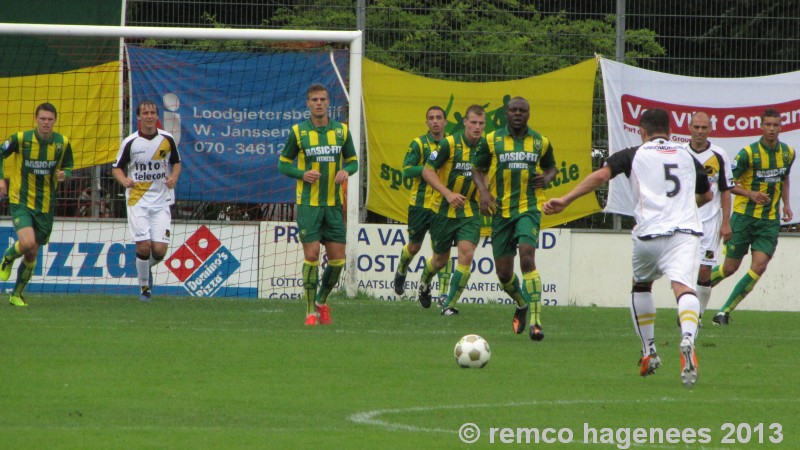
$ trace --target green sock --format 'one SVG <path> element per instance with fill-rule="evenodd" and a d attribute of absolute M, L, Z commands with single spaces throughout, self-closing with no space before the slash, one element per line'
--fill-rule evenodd
<path fill-rule="evenodd" d="M 36 265 L 36 260 L 28 262 L 23 259 L 22 264 L 19 265 L 16 283 L 13 291 L 12 296 L 21 296 L 24 290 L 31 278 Z"/>
<path fill-rule="evenodd" d="M 727 277 L 722 269 L 722 265 L 717 265 L 712 268 L 710 276 L 711 287 L 714 287 Z"/>
<path fill-rule="evenodd" d="M 17 241 L 5 251 L 4 256 L 7 260 L 12 261 L 16 260 L 17 259 L 23 255 L 19 252 L 19 242 Z"/>
<path fill-rule="evenodd" d="M 318 274 L 319 264 L 316 260 L 315 262 L 304 261 L 303 265 L 302 274 L 304 289 L 304 295 L 307 305 L 307 315 L 315 312 L 314 304 L 318 281 Z"/>
<path fill-rule="evenodd" d="M 541 325 L 541 282 L 538 270 L 526 273 L 523 273 L 523 280 L 524 290 L 528 295 L 530 299 L 531 309 L 531 323 L 534 324 Z"/>
<path fill-rule="evenodd" d="M 450 294 L 450 289 L 451 278 L 453 274 L 451 264 L 449 258 L 447 264 L 438 272 L 439 288 L 440 295 L 445 293 Z"/>
<path fill-rule="evenodd" d="M 424 284 L 429 285 L 433 277 L 436 273 L 431 263 L 432 259 L 428 259 L 425 264 L 422 274 L 421 273 L 420 283 Z"/>
<path fill-rule="evenodd" d="M 461 295 L 469 280 L 471 274 L 469 266 L 458 265 L 452 275 L 450 287 L 446 301 L 442 307 L 446 308 L 453 304 L 457 303 Z"/>
<path fill-rule="evenodd" d="M 509 282 L 505 283 L 500 283 L 502 288 L 517 304 L 517 308 L 523 308 L 529 305 L 530 299 L 526 299 L 524 294 L 520 288 L 519 281 L 515 273 L 512 278 Z"/>
<path fill-rule="evenodd" d="M 720 312 L 729 313 L 735 309 L 738 305 L 752 290 L 760 278 L 761 277 L 751 270 L 748 270 L 747 274 L 736 284 L 727 301 L 720 310 Z"/>
<path fill-rule="evenodd" d="M 407 271 L 413 257 L 408 250 L 408 245 L 404 245 L 402 249 L 397 269 L 397 273 L 403 275 L 407 274 Z"/>
<path fill-rule="evenodd" d="M 325 304 L 330 293 L 339 281 L 340 276 L 345 264 L 345 259 L 338 259 L 336 260 L 329 260 L 326 268 L 323 273 L 321 285 L 316 300 L 317 304 Z"/>

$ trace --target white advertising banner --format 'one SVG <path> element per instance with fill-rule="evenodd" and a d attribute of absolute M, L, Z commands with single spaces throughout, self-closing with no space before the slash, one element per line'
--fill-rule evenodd
<path fill-rule="evenodd" d="M 302 272 L 303 253 L 296 224 L 281 222 L 262 222 L 259 298 L 303 298 Z M 357 266 L 358 289 L 383 300 L 401 300 L 394 292 L 394 274 L 398 264 L 400 251 L 407 242 L 406 225 L 395 225 L 362 224 L 359 229 L 357 242 L 347 244 L 358 246 L 357 261 L 346 261 Z M 537 267 L 541 275 L 543 288 L 542 301 L 545 306 L 567 305 L 569 291 L 570 231 L 565 229 L 548 229 L 540 233 L 540 246 L 536 253 Z M 490 237 L 481 237 L 473 262 L 471 276 L 460 302 L 471 303 L 501 303 L 511 304 L 512 300 L 502 291 L 496 277 Z M 419 279 L 426 260 L 432 255 L 427 235 L 421 251 L 412 261 L 406 283 L 405 299 L 416 300 Z M 451 254 L 454 268 L 458 250 L 453 248 Z M 433 286 L 434 296 L 438 291 L 438 281 L 434 278 Z M 517 273 L 519 277 L 519 262 L 517 257 Z M 324 256 L 320 267 L 325 267 Z"/>
<path fill-rule="evenodd" d="M 687 143 L 691 138 L 688 126 L 693 112 L 704 111 L 709 115 L 711 124 L 710 141 L 726 150 L 731 162 L 739 150 L 761 138 L 760 117 L 766 108 L 776 109 L 782 116 L 782 129 L 780 140 L 797 149 L 800 145 L 800 72 L 752 78 L 703 78 L 672 75 L 632 67 L 602 58 L 601 65 L 606 103 L 610 154 L 642 143 L 638 125 L 642 112 L 650 108 L 660 108 L 670 112 L 672 141 Z M 633 201 L 628 181 L 623 175 L 611 180 L 608 202 L 605 208 L 607 212 L 632 215 Z M 800 222 L 800 180 L 800 170 L 795 166 L 790 175 L 791 185 L 796 187 L 791 192 L 791 205 L 795 212 L 793 222 Z"/>
<path fill-rule="evenodd" d="M 233 225 L 221 223 L 217 224 L 173 224 L 171 242 L 165 261 L 153 268 L 154 295 L 188 295 L 198 297 L 257 297 L 257 259 L 258 225 Z M 139 290 L 135 265 L 136 251 L 125 222 L 56 219 L 49 242 L 41 247 L 33 277 L 26 292 L 39 293 L 63 293 L 138 294 Z M 16 241 L 16 234 L 10 221 L 4 219 L 0 224 L 0 245 L 4 249 Z M 9 282 L 0 282 L 0 287 L 6 292 L 13 288 L 16 275 L 16 267 Z"/>

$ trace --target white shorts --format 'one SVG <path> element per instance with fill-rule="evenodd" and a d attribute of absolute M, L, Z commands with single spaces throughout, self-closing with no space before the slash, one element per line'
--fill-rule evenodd
<path fill-rule="evenodd" d="M 128 206 L 127 209 L 129 229 L 135 242 L 150 241 L 164 243 L 170 243 L 170 234 L 171 214 L 169 206 L 152 207 Z"/>
<path fill-rule="evenodd" d="M 665 275 L 672 281 L 680 283 L 696 290 L 696 282 L 699 263 L 697 256 L 701 238 L 695 235 L 678 232 L 671 236 L 663 236 L 648 240 L 640 240 L 637 236 L 632 236 L 633 242 L 633 252 L 632 259 L 634 282 L 651 282 Z"/>
<path fill-rule="evenodd" d="M 700 246 L 700 264 L 712 266 L 716 264 L 721 242 L 720 229 L 722 222 L 722 214 L 717 214 L 713 219 L 705 221 L 702 225 L 704 234 L 701 239 Z"/>

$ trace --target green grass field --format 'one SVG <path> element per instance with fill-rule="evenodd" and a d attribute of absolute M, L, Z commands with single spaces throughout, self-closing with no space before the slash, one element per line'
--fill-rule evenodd
<path fill-rule="evenodd" d="M 626 429 L 664 429 L 663 442 L 635 445 L 633 430 L 627 440 L 631 448 L 800 448 L 800 377 L 797 370 L 800 313 L 735 312 L 733 324 L 725 328 L 705 326 L 698 340 L 700 379 L 692 391 L 683 387 L 679 377 L 678 334 L 674 310 L 660 310 L 656 338 L 664 363 L 657 375 L 644 379 L 638 376 L 639 345 L 627 309 L 552 307 L 544 309 L 545 341 L 537 343 L 511 332 L 512 306 L 461 304 L 461 316 L 445 318 L 414 303 L 333 297 L 333 326 L 304 327 L 304 307 L 296 301 L 160 298 L 148 304 L 131 297 L 29 296 L 29 308 L 0 307 L 0 449 L 135 448 L 173 449 L 290 448 L 382 449 L 391 448 L 494 448 L 516 438 L 516 428 L 559 429 L 563 440 L 571 434 L 571 444 L 527 443 L 528 448 L 626 448 Z M 460 369 L 451 354 L 459 336 L 477 332 L 491 342 L 492 359 L 485 369 Z M 464 423 L 475 423 L 482 432 L 475 445 L 462 444 L 458 432 Z M 683 430 L 683 435 L 670 435 L 669 428 Z"/>

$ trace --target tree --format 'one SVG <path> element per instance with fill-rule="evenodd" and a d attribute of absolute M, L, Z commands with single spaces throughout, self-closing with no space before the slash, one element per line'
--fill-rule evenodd
<path fill-rule="evenodd" d="M 614 55 L 615 51 L 615 18 L 610 15 L 597 19 L 573 19 L 565 13 L 543 14 L 527 2 L 512 1 L 462 0 L 442 3 L 441 7 L 420 7 L 416 0 L 375 0 L 367 7 L 365 40 L 366 57 L 391 67 L 413 73 L 461 81 L 490 81 L 519 78 L 550 72 L 592 57 L 596 54 Z M 265 24 L 285 28 L 312 29 L 354 29 L 356 25 L 356 12 L 351 1 L 341 0 L 315 2 L 316 8 L 288 6 L 278 10 Z M 663 55 L 665 50 L 656 42 L 654 33 L 648 30 L 629 30 L 626 34 L 628 41 L 627 58 L 634 64 L 640 59 Z M 322 6 L 327 14 L 319 13 Z"/>

